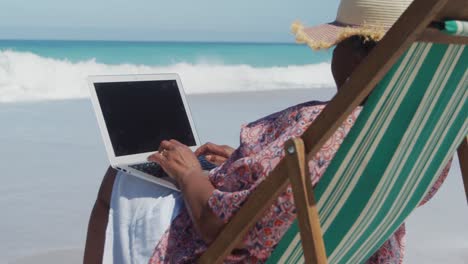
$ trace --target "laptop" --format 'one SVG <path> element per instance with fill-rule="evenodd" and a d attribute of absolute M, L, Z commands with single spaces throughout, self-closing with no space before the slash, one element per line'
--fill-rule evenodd
<path fill-rule="evenodd" d="M 148 156 L 158 151 L 160 143 L 164 140 L 175 139 L 188 146 L 194 151 L 200 143 L 180 79 L 177 74 L 152 74 L 144 75 L 92 76 L 88 78 L 91 94 L 91 99 L 109 160 L 112 167 L 126 173 L 178 191 L 175 181 L 167 175 L 158 164 L 146 161 Z M 199 157 L 203 170 L 209 170 L 215 166 L 207 161 L 203 157 Z"/>

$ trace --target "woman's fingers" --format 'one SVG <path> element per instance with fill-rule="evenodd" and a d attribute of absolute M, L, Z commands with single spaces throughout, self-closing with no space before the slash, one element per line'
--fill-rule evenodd
<path fill-rule="evenodd" d="M 219 166 L 220 165 L 226 161 L 226 158 L 221 156 L 215 155 L 207 155 L 205 156 L 206 160 L 207 160 L 212 163 Z"/>
<path fill-rule="evenodd" d="M 230 155 L 231 157 L 232 153 L 236 150 L 230 146 L 226 145 L 222 145 L 221 147 L 222 147 L 225 152 L 226 152 L 229 157 Z"/>
<path fill-rule="evenodd" d="M 199 156 L 203 154 L 206 148 L 206 144 L 205 144 L 201 146 L 195 150 L 194 154 L 197 156 Z"/>
<path fill-rule="evenodd" d="M 165 140 L 163 140 L 160 144 L 158 151 L 161 152 L 164 150 L 170 150 L 174 149 L 174 146 L 172 142 Z"/>
<path fill-rule="evenodd" d="M 158 153 L 155 153 L 151 155 L 147 158 L 149 162 L 150 161 L 157 163 L 161 165 L 165 162 L 166 158 L 161 152 L 156 152 Z"/>
<path fill-rule="evenodd" d="M 176 146 L 186 146 L 186 145 L 174 139 L 171 139 L 170 142 L 171 143 Z"/>
<path fill-rule="evenodd" d="M 173 177 L 173 173 L 174 167 L 176 164 L 168 158 L 169 154 L 169 152 L 165 153 L 166 154 L 160 153 L 159 152 L 153 154 L 148 157 L 148 161 L 154 162 L 160 165 L 162 169 L 172 177 Z"/>
<path fill-rule="evenodd" d="M 210 142 L 208 142 L 204 144 L 195 151 L 195 153 L 197 156 L 202 155 L 204 155 L 210 152 L 211 152 L 212 149 L 216 148 L 217 145 Z"/>
<path fill-rule="evenodd" d="M 187 171 L 191 169 L 197 169 L 201 170 L 201 166 L 198 160 L 192 151 L 185 145 L 176 140 L 165 140 L 161 142 L 160 147 L 158 152 L 153 154 L 148 157 L 148 160 L 159 164 L 168 175 L 176 180 L 180 177 Z"/>
<path fill-rule="evenodd" d="M 163 152 L 165 150 L 170 151 L 168 150 L 173 150 L 178 147 L 186 147 L 185 145 L 176 140 L 172 139 L 170 140 L 163 140 L 160 144 L 160 146 L 158 150 L 159 152 Z"/>
<path fill-rule="evenodd" d="M 208 149 L 208 146 L 213 143 L 208 142 L 202 145 L 196 150 L 195 151 L 195 155 L 198 156 L 205 154 Z"/>
<path fill-rule="evenodd" d="M 152 162 L 154 162 L 162 166 L 164 164 L 167 162 L 167 157 L 164 155 L 167 155 L 167 153 L 160 152 L 156 152 L 147 157 L 147 161 Z"/>
<path fill-rule="evenodd" d="M 222 147 L 218 145 L 213 145 L 215 144 L 208 146 L 208 153 L 206 154 L 209 154 L 221 156 L 227 158 L 230 156 L 223 147 Z"/>
<path fill-rule="evenodd" d="M 224 148 L 218 145 L 208 142 L 203 145 L 195 151 L 195 155 L 197 156 L 204 155 L 216 155 L 221 156 L 226 158 L 229 156 L 227 152 L 226 152 Z"/>

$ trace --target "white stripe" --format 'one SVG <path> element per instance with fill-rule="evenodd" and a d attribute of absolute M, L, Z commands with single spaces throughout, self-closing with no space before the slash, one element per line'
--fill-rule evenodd
<path fill-rule="evenodd" d="M 365 158 L 366 154 L 369 155 L 368 146 L 372 143 L 365 138 L 372 138 L 379 133 L 378 127 L 380 127 L 385 120 L 386 113 L 373 112 L 369 118 L 370 122 L 374 126 L 366 126 L 358 136 L 357 142 L 348 153 L 337 172 L 336 175 L 341 175 L 333 179 L 337 181 L 335 190 L 333 192 L 333 185 L 328 189 L 331 193 L 330 198 L 322 199 L 323 195 L 320 200 L 327 203 L 323 211 L 318 211 L 323 219 L 322 228 L 325 232 L 328 227 L 327 221 L 332 210 L 337 208 L 337 204 L 341 194 L 349 187 L 350 183 L 349 181 L 353 179 L 353 175 L 357 174 L 356 170 L 362 167 L 362 163 Z M 405 76 L 412 73 L 413 71 L 415 61 L 410 61 L 408 65 L 407 63 L 413 54 L 409 52 L 402 65 L 406 65 L 398 69 L 399 73 Z M 395 95 L 399 96 L 399 89 L 390 89 L 385 91 L 385 92 L 378 103 L 379 108 L 381 105 L 388 104 L 389 100 L 394 100 Z M 393 85 L 396 87 L 401 87 L 402 82 L 398 79 L 392 79 L 389 85 Z M 420 50 L 415 48 L 410 50 L 416 54 L 418 54 Z M 351 159 L 354 162 L 350 162 Z"/>
<path fill-rule="evenodd" d="M 419 114 L 414 117 L 412 122 L 416 124 L 415 126 L 419 128 L 416 135 L 410 135 L 411 137 L 416 138 L 418 137 L 421 131 L 422 125 L 417 126 L 417 120 L 418 118 L 419 120 L 422 113 L 423 115 L 427 112 L 425 108 L 426 107 L 420 107 L 426 105 L 427 97 L 433 93 L 434 88 L 440 91 L 442 89 L 438 89 L 440 86 L 439 82 L 440 78 L 445 76 L 446 78 L 445 71 L 441 73 L 441 69 L 446 69 L 447 67 L 444 66 L 441 68 L 440 65 L 445 65 L 452 62 L 452 61 L 449 56 L 446 55 L 450 53 L 446 53 L 444 60 L 440 64 L 436 73 L 436 77 L 435 79 L 436 81 L 433 80 L 431 84 L 428 89 L 429 93 L 428 94 L 427 92 L 425 97 L 422 101 L 418 111 Z M 414 146 L 414 144 L 413 143 L 410 149 L 409 148 L 405 146 L 402 148 L 404 151 L 411 152 L 411 151 Z M 403 167 L 405 163 L 398 163 L 400 166 L 397 171 L 396 175 L 398 175 Z M 395 175 L 395 173 L 391 170 L 386 172 L 388 175 L 389 171 L 391 175 Z M 396 156 L 400 155 L 399 153 L 395 153 Z M 428 121 L 427 120 L 427 115 L 424 122 Z M 391 187 L 386 186 L 386 188 L 390 189 Z M 409 134 L 408 133 L 404 136 L 408 136 Z M 393 182 L 392 185 L 393 187 Z"/>
<path fill-rule="evenodd" d="M 329 260 L 334 262 L 334 258 L 341 258 L 347 251 L 343 249 L 346 245 L 353 245 L 356 241 L 370 224 L 378 211 L 374 210 L 374 206 L 380 206 L 385 201 L 381 199 L 387 197 L 389 193 L 396 180 L 396 177 L 389 177 L 390 173 L 393 168 L 389 166 L 373 193 L 366 205 L 363 211 L 356 221 L 347 233 L 342 241 L 330 256 Z M 403 96 L 405 96 L 408 91 L 411 87 L 417 74 L 418 74 L 422 64 L 429 51 L 432 46 L 431 44 L 423 44 L 424 52 L 421 56 L 412 58 L 413 60 L 418 61 L 418 67 L 413 69 L 412 68 L 413 75 L 408 79 L 403 81 L 407 84 L 404 88 Z M 381 130 L 381 134 L 375 144 L 378 145 L 382 136 L 387 133 L 386 128 Z M 387 106 L 395 111 L 399 108 L 394 106 L 399 104 L 403 98 L 401 98 L 395 105 Z M 394 157 L 390 164 L 393 165 L 398 160 Z M 391 118 L 387 118 L 387 125 L 393 119 L 393 115 Z M 401 77 L 395 74 L 394 78 L 399 78 Z M 392 87 L 388 87 L 385 89 L 393 89 Z M 390 186 L 388 183 L 390 180 Z"/>
<path fill-rule="evenodd" d="M 400 198 L 393 203 L 385 221 L 381 223 L 379 227 L 373 231 L 373 234 L 369 236 L 367 241 L 361 244 L 361 256 L 362 258 L 365 252 L 371 248 L 368 244 L 377 242 L 372 238 L 386 233 L 397 219 L 410 199 L 410 194 L 414 192 L 425 173 L 420 173 L 419 177 L 415 177 L 409 181 L 416 181 L 417 182 L 412 184 L 407 182 L 401 192 Z M 425 98 L 424 101 L 431 100 L 430 108 L 433 109 L 436 102 L 440 96 L 442 89 L 439 87 L 444 87 L 451 75 L 446 72 L 452 72 L 456 61 L 460 58 L 461 52 L 457 54 L 457 59 L 454 61 L 452 57 L 457 50 L 450 49 L 450 46 L 449 49 L 444 57 L 445 62 L 442 67 L 449 70 L 440 71 L 441 67 L 440 66 L 435 76 L 440 77 L 445 77 L 443 80 L 443 84 L 438 85 L 438 81 L 431 83 L 430 92 L 426 97 L 430 95 L 434 89 L 437 93 L 435 99 Z M 426 171 L 430 162 L 422 162 L 423 157 L 433 154 L 433 148 L 429 148 L 437 143 L 439 147 L 435 148 L 436 149 L 440 148 L 439 140 L 435 140 L 439 134 L 437 132 L 441 129 L 447 127 L 446 120 L 442 120 L 433 131 L 430 138 L 428 140 L 429 143 L 424 146 L 425 154 L 420 156 L 418 166 L 414 166 L 410 174 L 412 175 L 419 170 Z M 430 116 L 425 113 L 432 113 L 429 111 L 424 107 L 417 112 L 424 114 L 424 120 L 417 130 L 416 139 L 422 131 Z M 445 115 L 452 109 L 451 105 L 444 110 Z M 399 175 L 404 165 L 398 169 L 397 175 Z M 391 213 L 397 209 L 398 216 Z M 414 146 L 413 143 L 411 149 L 406 151 L 411 153 Z M 353 256 L 354 258 L 358 254 L 359 250 L 357 250 Z M 390 220 L 391 220 L 391 224 L 384 224 Z M 385 232 L 380 230 L 385 227 Z M 452 67 L 444 67 L 449 64 Z M 421 167 L 426 169 L 418 169 Z M 453 96 L 459 96 L 458 94 Z M 404 207 L 401 203 L 405 205 Z"/>
<path fill-rule="evenodd" d="M 463 24 L 458 21 L 455 21 L 456 25 L 457 25 L 457 29 L 456 33 L 457 35 L 461 35 L 462 32 L 463 34 Z"/>
<path fill-rule="evenodd" d="M 453 95 L 451 102 L 452 102 L 453 98 L 462 98 L 461 102 L 459 103 L 457 108 L 453 111 L 453 103 L 445 110 L 443 116 L 449 117 L 438 125 L 433 131 L 439 132 L 439 134 L 435 133 L 431 134 L 432 145 L 436 144 L 435 149 L 440 149 L 440 142 L 439 138 L 444 138 L 449 131 L 442 131 L 442 135 L 440 135 L 440 130 L 453 125 L 455 114 L 460 112 L 463 106 L 463 101 L 466 101 L 467 97 L 467 91 L 463 94 L 459 94 L 463 92 L 463 86 L 466 87 L 466 83 L 468 72 L 466 72 L 463 81 L 459 83 L 459 85 Z M 386 227 L 385 231 L 379 232 L 376 228 L 374 235 L 384 232 L 388 232 L 388 230 L 394 223 L 397 219 L 393 215 L 389 215 L 388 219 L 395 219 L 388 225 L 382 225 L 379 229 Z M 419 163 L 426 166 L 421 169 L 422 172 L 421 175 L 424 175 L 428 165 L 426 164 L 431 164 L 433 157 L 434 156 L 430 156 L 430 161 L 425 160 L 425 161 Z M 426 155 L 435 155 L 436 152 L 429 148 L 430 144 L 428 147 L 428 151 L 425 147 Z M 460 131 L 461 135 L 462 134 L 466 133 L 468 122 L 466 122 Z M 403 207 L 398 204 L 393 206 L 393 210 L 400 209 L 397 214 L 401 213 Z M 447 163 L 441 163 L 436 175 L 439 175 L 441 171 Z M 424 193 L 426 194 L 432 186 L 432 184 L 426 188 Z M 401 195 L 400 200 L 408 197 L 405 195 Z M 431 182 L 434 182 L 439 178 L 435 177 Z M 419 199 L 418 205 L 424 197 L 424 196 Z M 403 201 L 407 204 L 409 199 Z M 412 188 L 414 189 L 410 191 L 414 192 L 415 187 Z M 449 157 L 448 155 L 446 159 L 448 161 Z M 411 173 L 414 173 L 415 168 Z"/>
<path fill-rule="evenodd" d="M 462 79 L 459 84 L 459 87 L 456 89 L 461 88 L 461 86 L 468 87 L 468 70 L 466 70 Z M 439 175 L 445 167 L 446 163 L 447 164 L 451 157 L 452 156 L 448 155 L 445 161 L 441 166 L 439 169 L 440 170 Z M 428 186 L 424 193 L 428 193 L 434 184 L 438 179 L 436 176 L 433 180 L 432 184 Z M 466 137 L 467 133 L 462 131 L 466 131 L 468 128 L 467 129 L 468 124 L 468 120 L 465 121 L 464 130 L 463 127 L 460 131 L 461 134 L 465 134 Z M 465 99 L 464 100 L 466 101 L 468 96 L 467 93 L 468 91 L 465 91 L 464 97 Z M 420 201 L 417 203 L 419 204 L 421 203 L 424 198 L 425 197 L 421 197 Z M 457 142 L 457 140 L 454 141 Z"/>
<path fill-rule="evenodd" d="M 283 254 L 278 262 L 279 263 L 287 263 L 287 261 L 293 250 L 295 245 L 299 242 L 300 237 L 299 236 L 299 231 L 295 236 L 286 250 Z"/>
<path fill-rule="evenodd" d="M 350 171 L 349 166 L 348 168 L 350 156 L 356 158 L 357 154 L 356 153 L 358 146 L 360 144 L 367 144 L 362 142 L 366 136 L 367 131 L 363 131 L 356 140 L 359 144 L 353 146 L 350 150 L 348 155 L 345 159 L 341 164 L 339 169 L 338 169 L 336 174 L 341 174 L 345 171 Z M 334 204 L 328 199 L 330 198 L 324 199 L 321 198 L 318 202 L 319 212 L 322 217 L 327 213 L 327 207 L 324 206 L 325 201 L 327 203 L 329 208 L 332 209 Z M 322 197 L 328 197 L 330 194 L 332 192 L 333 186 L 338 186 L 343 183 L 343 178 L 337 179 L 339 178 L 333 178 L 331 183 L 329 184 Z M 401 65 L 406 65 L 409 59 L 415 50 L 415 46 L 412 46 L 409 50 L 407 55 Z M 385 92 L 378 104 L 379 108 L 385 100 L 383 99 L 389 96 L 390 90 Z M 375 119 L 377 114 L 377 113 L 370 115 L 369 119 Z M 396 79 L 392 79 L 389 85 L 395 85 Z M 405 68 L 400 66 L 398 74 L 400 74 Z"/>
<path fill-rule="evenodd" d="M 300 242 L 295 248 L 295 249 L 292 256 L 291 257 L 289 263 L 294 264 L 298 263 L 299 262 L 301 257 L 303 253 L 302 243 Z"/>
<path fill-rule="evenodd" d="M 390 110 L 388 115 L 380 114 L 380 122 L 370 122 L 370 120 L 366 121 L 366 126 L 373 126 L 376 132 L 375 136 L 370 137 L 374 138 L 373 145 L 368 149 L 362 148 L 362 150 L 365 154 L 364 160 L 367 161 L 371 159 L 375 152 L 375 150 L 383 135 L 385 134 L 389 124 L 388 120 L 392 120 L 397 111 L 397 107 L 390 107 L 395 105 L 399 105 L 405 97 L 408 90 L 422 65 L 423 60 L 419 59 L 415 59 L 411 60 L 417 62 L 416 67 L 408 67 L 411 73 L 406 80 L 406 82 L 402 82 L 403 86 L 397 95 L 396 101 L 389 105 L 389 107 L 382 106 L 382 108 Z M 338 204 L 334 207 L 330 217 L 327 222 L 327 224 L 324 229 L 329 227 L 340 210 L 349 197 L 366 166 L 361 163 L 357 172 L 349 176 L 353 178 L 351 183 L 346 188 Z M 416 44 L 418 50 L 422 50 L 422 57 L 425 57 L 430 49 L 430 45 L 426 45 Z M 388 85 L 386 90 L 398 91 L 399 90 Z M 394 75 L 394 78 L 399 79 L 400 75 Z M 380 111 L 374 111 L 376 114 Z M 332 258 L 333 254 L 329 257 Z M 403 66 L 407 68 L 407 65 Z M 375 109 L 381 109 L 376 107 Z M 340 176 L 335 178 L 341 178 Z M 361 145 L 356 143 L 355 143 L 357 145 Z"/>
<path fill-rule="evenodd" d="M 335 200 L 338 199 L 337 195 L 341 194 L 343 189 L 349 188 L 348 179 L 355 175 L 355 169 L 361 167 L 358 163 L 351 163 L 350 160 L 361 160 L 357 157 L 367 154 L 364 151 L 368 149 L 363 147 L 371 143 L 365 140 L 368 131 L 371 130 L 371 132 L 377 133 L 375 126 L 377 122 L 374 120 L 378 118 L 378 112 L 376 111 L 368 118 L 374 126 L 370 127 L 370 124 L 363 128 L 356 141 L 341 164 L 335 175 L 343 175 L 339 177 L 334 177 L 321 197 L 318 203 L 319 213 L 323 222 L 322 225 L 323 232 L 324 234 L 333 219 L 328 217 L 329 211 L 336 207 Z M 408 52 L 397 72 L 396 76 L 407 73 L 403 70 L 411 68 L 411 73 L 413 68 L 408 66 L 409 61 L 413 54 L 417 52 L 417 46 L 413 45 Z M 376 107 L 377 109 L 381 108 L 389 94 L 393 89 L 386 89 L 385 93 L 383 94 Z M 398 84 L 399 78 L 393 78 L 389 84 L 390 88 Z M 332 192 L 334 186 L 338 186 L 334 197 Z M 323 205 L 326 201 L 327 206 Z M 323 208 L 323 212 L 319 210 Z M 360 154 L 355 152 L 360 151 Z M 327 221 L 326 219 L 331 219 Z M 362 147 L 362 149 L 358 148 Z M 372 154 L 374 152 L 368 154 Z"/>
<path fill-rule="evenodd" d="M 366 241 L 365 244 L 370 243 L 374 245 L 379 238 L 378 236 L 382 234 L 386 234 L 389 230 L 395 223 L 398 218 L 400 217 L 404 207 L 408 204 L 408 201 L 399 202 L 404 204 L 396 207 L 400 209 L 396 212 L 392 212 L 395 210 L 389 211 L 393 214 L 387 217 L 394 220 L 388 224 L 382 225 L 374 231 L 372 238 L 375 240 L 370 242 Z M 460 131 L 456 138 L 461 140 L 465 136 L 468 129 L 468 123 L 465 124 Z M 357 259 L 361 259 L 369 253 L 370 247 L 365 247 L 364 244 L 360 247 L 361 252 L 361 256 Z M 439 173 L 434 175 L 440 175 L 440 173 L 451 157 L 452 156 L 448 155 L 441 164 L 441 167 L 436 171 Z M 452 153 L 454 151 L 458 144 L 459 140 L 455 140 L 450 149 L 449 153 Z M 435 182 L 439 179 L 435 176 L 428 188 L 429 190 Z M 433 156 L 426 162 L 428 163 L 432 163 Z M 377 231 L 384 227 L 386 228 L 382 231 Z M 419 184 L 420 178 L 415 185 Z M 423 195 L 420 200 L 421 200 L 425 197 Z M 414 191 L 415 190 L 414 189 L 409 192 Z M 359 250 L 355 252 L 356 254 Z"/>

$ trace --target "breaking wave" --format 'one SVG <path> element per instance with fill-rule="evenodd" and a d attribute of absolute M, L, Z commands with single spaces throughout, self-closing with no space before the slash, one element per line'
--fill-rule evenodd
<path fill-rule="evenodd" d="M 113 65 L 98 63 L 94 59 L 77 62 L 42 57 L 29 52 L 6 51 L 0 51 L 0 102 L 33 101 L 41 100 L 83 98 L 89 96 L 87 81 L 87 76 L 92 75 L 168 73 L 179 73 L 185 90 L 187 94 L 206 93 L 218 93 L 273 90 L 294 88 L 295 89 L 326 88 L 334 86 L 329 63 L 280 67 L 255 67 L 248 65 L 225 65 L 219 62 L 213 63 L 202 62 L 198 63 L 181 63 L 165 66 L 152 66 L 128 64 Z"/>

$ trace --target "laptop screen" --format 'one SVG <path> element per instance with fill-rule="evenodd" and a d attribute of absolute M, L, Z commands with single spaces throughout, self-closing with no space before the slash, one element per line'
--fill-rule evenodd
<path fill-rule="evenodd" d="M 175 139 L 188 146 L 192 146 L 196 145 L 195 139 L 191 129 L 190 123 L 181 96 L 178 89 L 176 80 L 159 80 L 157 81 L 142 81 L 120 82 L 96 83 L 94 85 L 115 155 L 122 156 L 157 151 L 162 140 Z"/>

